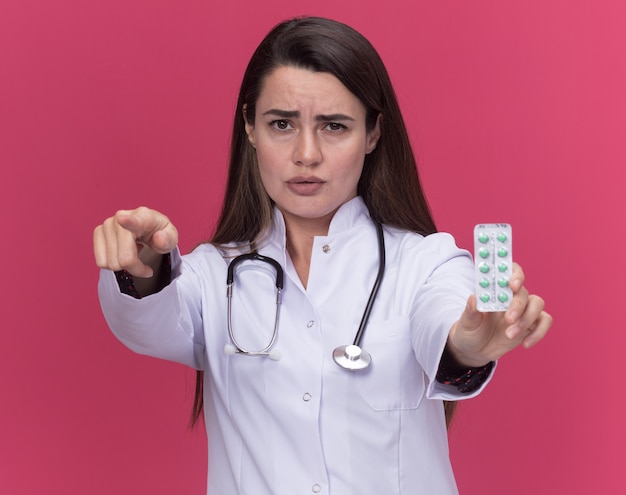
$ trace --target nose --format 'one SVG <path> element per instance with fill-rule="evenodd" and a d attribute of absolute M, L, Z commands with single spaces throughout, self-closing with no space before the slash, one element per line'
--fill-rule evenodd
<path fill-rule="evenodd" d="M 297 165 L 306 166 L 314 166 L 321 162 L 322 158 L 322 153 L 319 141 L 319 138 L 314 130 L 302 130 L 298 135 L 294 142 L 293 159 Z"/>

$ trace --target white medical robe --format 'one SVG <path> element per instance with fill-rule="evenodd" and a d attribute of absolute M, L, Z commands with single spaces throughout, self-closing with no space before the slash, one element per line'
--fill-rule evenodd
<path fill-rule="evenodd" d="M 308 286 L 304 289 L 285 249 L 285 228 L 281 214 L 276 210 L 273 227 L 258 253 L 274 258 L 284 267 L 285 277 L 276 348 L 281 353 L 281 360 L 225 354 L 224 347 L 230 342 L 227 329 L 226 282 L 228 262 L 236 252 L 220 250 L 206 243 L 184 257 L 172 252 L 172 282 L 162 291 L 139 300 L 120 293 L 113 272 L 102 270 L 99 288 L 102 307 L 110 328 L 125 345 L 137 352 L 182 363 L 205 371 L 204 399 L 209 451 L 208 488 L 209 495 L 288 495 L 312 493 L 339 495 L 446 495 L 458 493 L 450 464 L 442 401 L 464 399 L 480 393 L 461 394 L 453 387 L 434 380 L 449 330 L 461 314 L 473 287 L 473 265 L 469 253 L 456 247 L 451 235 L 440 233 L 425 237 L 385 226 L 386 270 L 361 346 L 373 356 L 371 368 L 357 372 L 341 369 L 332 359 L 334 347 L 352 343 L 377 273 L 379 261 L 376 230 L 360 197 L 342 206 L 333 218 L 327 236 L 314 239 Z M 257 351 L 271 339 L 276 307 L 273 269 L 257 262 L 238 268 L 233 294 L 233 331 L 241 346 Z"/>

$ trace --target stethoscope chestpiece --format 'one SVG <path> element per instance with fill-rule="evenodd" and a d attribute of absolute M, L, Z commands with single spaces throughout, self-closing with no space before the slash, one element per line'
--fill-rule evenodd
<path fill-rule="evenodd" d="M 356 345 L 352 344 L 337 347 L 333 352 L 333 358 L 336 363 L 344 369 L 353 370 L 359 370 L 367 368 L 371 363 L 371 357 L 368 352 Z"/>

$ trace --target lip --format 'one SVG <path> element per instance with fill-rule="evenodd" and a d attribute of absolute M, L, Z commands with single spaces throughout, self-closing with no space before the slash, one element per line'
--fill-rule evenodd
<path fill-rule="evenodd" d="M 293 192 L 297 194 L 306 196 L 315 194 L 322 188 L 326 181 L 314 176 L 297 176 L 287 180 L 287 187 Z"/>

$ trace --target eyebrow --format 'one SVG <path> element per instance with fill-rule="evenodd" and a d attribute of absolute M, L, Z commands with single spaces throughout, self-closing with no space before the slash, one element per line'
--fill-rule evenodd
<path fill-rule="evenodd" d="M 269 115 L 287 119 L 290 118 L 297 118 L 301 115 L 299 111 L 289 111 L 277 109 L 271 109 L 263 113 L 264 116 L 269 116 Z M 321 115 L 317 115 L 315 118 L 316 121 L 354 121 L 355 119 L 347 115 L 338 113 L 337 114 Z"/>

